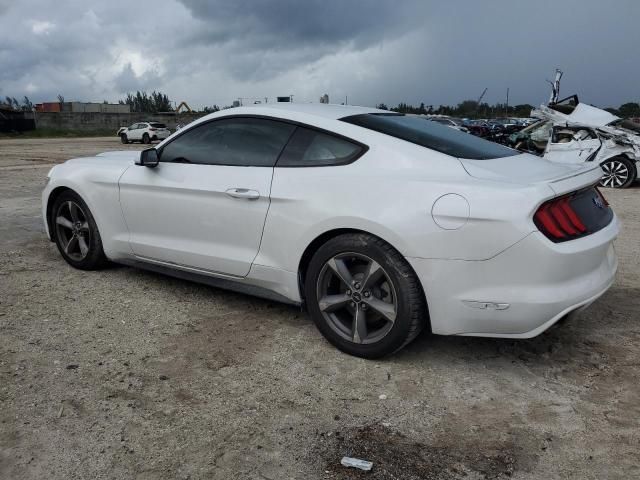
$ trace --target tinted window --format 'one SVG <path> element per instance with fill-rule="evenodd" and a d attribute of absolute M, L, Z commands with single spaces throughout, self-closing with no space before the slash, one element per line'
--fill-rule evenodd
<path fill-rule="evenodd" d="M 149 125 L 154 128 L 166 128 L 166 125 L 162 123 L 158 123 L 155 122 L 151 123 Z"/>
<path fill-rule="evenodd" d="M 348 163 L 356 159 L 363 151 L 363 147 L 347 140 L 317 131 L 301 127 L 298 127 L 278 162 L 278 167 L 308 167 L 319 166 L 338 165 Z"/>
<path fill-rule="evenodd" d="M 340 119 L 343 121 L 408 141 L 445 154 L 460 158 L 471 159 L 488 159 L 504 157 L 520 154 L 517 150 L 512 149 L 428 120 L 423 117 L 407 116 L 400 114 L 361 114 Z"/>
<path fill-rule="evenodd" d="M 295 127 L 290 124 L 262 119 L 244 118 L 238 118 L 208 122 L 190 129 L 178 137 L 162 149 L 160 161 L 165 162 L 179 162 L 201 164 L 246 166 L 273 166 Z"/>

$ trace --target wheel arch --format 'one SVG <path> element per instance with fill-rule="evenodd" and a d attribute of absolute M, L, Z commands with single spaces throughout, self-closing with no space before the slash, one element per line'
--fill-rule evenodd
<path fill-rule="evenodd" d="M 631 184 L 637 180 L 638 180 L 638 176 L 639 172 L 638 169 L 638 162 L 634 156 L 629 152 L 623 152 L 617 153 L 614 155 L 612 155 L 600 161 L 599 164 L 601 166 L 607 162 L 613 160 L 617 158 L 624 158 L 630 162 L 633 169 L 633 177 L 631 181 Z"/>
<path fill-rule="evenodd" d="M 379 239 L 383 241 L 400 253 L 398 249 L 389 241 L 377 235 L 362 229 L 348 228 L 336 228 L 324 232 L 313 239 L 307 246 L 303 252 L 299 261 L 298 268 L 298 287 L 303 308 L 306 302 L 305 295 L 305 279 L 309 264 L 314 254 L 323 244 L 332 239 L 341 235 L 354 233 L 368 235 Z M 427 310 L 427 327 L 431 332 L 431 327 L 430 318 L 428 314 L 428 300 L 421 280 L 409 262 L 406 263 L 417 278 Z"/>
<path fill-rule="evenodd" d="M 67 191 L 73 192 L 77 194 L 72 188 L 65 186 L 58 186 L 52 190 L 48 197 L 47 201 L 46 212 L 46 219 L 47 225 L 49 232 L 50 240 L 55 243 L 55 230 L 53 222 L 53 213 L 52 209 L 55 202 L 60 195 Z"/>

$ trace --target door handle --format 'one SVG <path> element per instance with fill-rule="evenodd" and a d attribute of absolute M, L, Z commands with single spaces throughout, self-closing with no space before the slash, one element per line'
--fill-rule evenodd
<path fill-rule="evenodd" d="M 257 200 L 260 196 L 259 192 L 257 191 L 244 188 L 229 188 L 225 193 L 231 197 L 252 200 Z"/>

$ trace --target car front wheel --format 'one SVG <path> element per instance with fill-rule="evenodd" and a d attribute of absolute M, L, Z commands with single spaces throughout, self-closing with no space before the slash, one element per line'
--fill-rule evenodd
<path fill-rule="evenodd" d="M 600 181 L 600 185 L 604 187 L 617 188 L 626 188 L 630 186 L 636 178 L 636 169 L 634 163 L 626 157 L 622 156 L 618 156 L 607 160 L 600 165 L 604 173 L 604 174 Z"/>
<path fill-rule="evenodd" d="M 150 139 L 149 135 L 146 133 L 144 133 L 142 138 L 142 142 L 145 144 L 149 144 L 151 140 Z"/>
<path fill-rule="evenodd" d="M 100 268 L 106 264 L 107 260 L 104 254 L 100 235 L 94 219 L 88 207 L 79 195 L 71 191 L 66 191 L 59 196 L 53 204 L 51 222 L 54 237 L 57 247 L 65 261 L 76 268 L 84 270 L 92 270 Z"/>
<path fill-rule="evenodd" d="M 122 144 L 128 144 L 129 142 L 128 138 L 126 134 L 121 134 L 120 136 Z"/>
<path fill-rule="evenodd" d="M 379 238 L 366 234 L 353 233 L 335 237 L 320 247 L 311 260 L 306 274 L 305 295 L 309 311 L 318 328 L 328 341 L 341 350 L 352 355 L 365 358 L 378 358 L 393 353 L 411 342 L 428 322 L 427 307 L 419 281 L 410 266 L 400 253 Z"/>

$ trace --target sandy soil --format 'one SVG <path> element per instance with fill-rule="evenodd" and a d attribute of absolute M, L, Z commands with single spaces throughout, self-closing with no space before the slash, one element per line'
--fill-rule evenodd
<path fill-rule="evenodd" d="M 615 286 L 581 316 L 528 341 L 423 336 L 393 358 L 376 362 L 347 357 L 326 343 L 304 313 L 283 305 L 123 267 L 96 272 L 76 271 L 67 265 L 43 235 L 39 197 L 48 162 L 122 147 L 116 139 L 0 140 L 0 479 L 322 479 L 326 478 L 417 479 L 541 478 L 604 479 L 640 477 L 640 248 L 640 188 L 605 193 L 624 224 L 617 246 L 621 264 Z M 374 461 L 372 473 L 347 470 L 338 463 L 344 454 Z"/>

